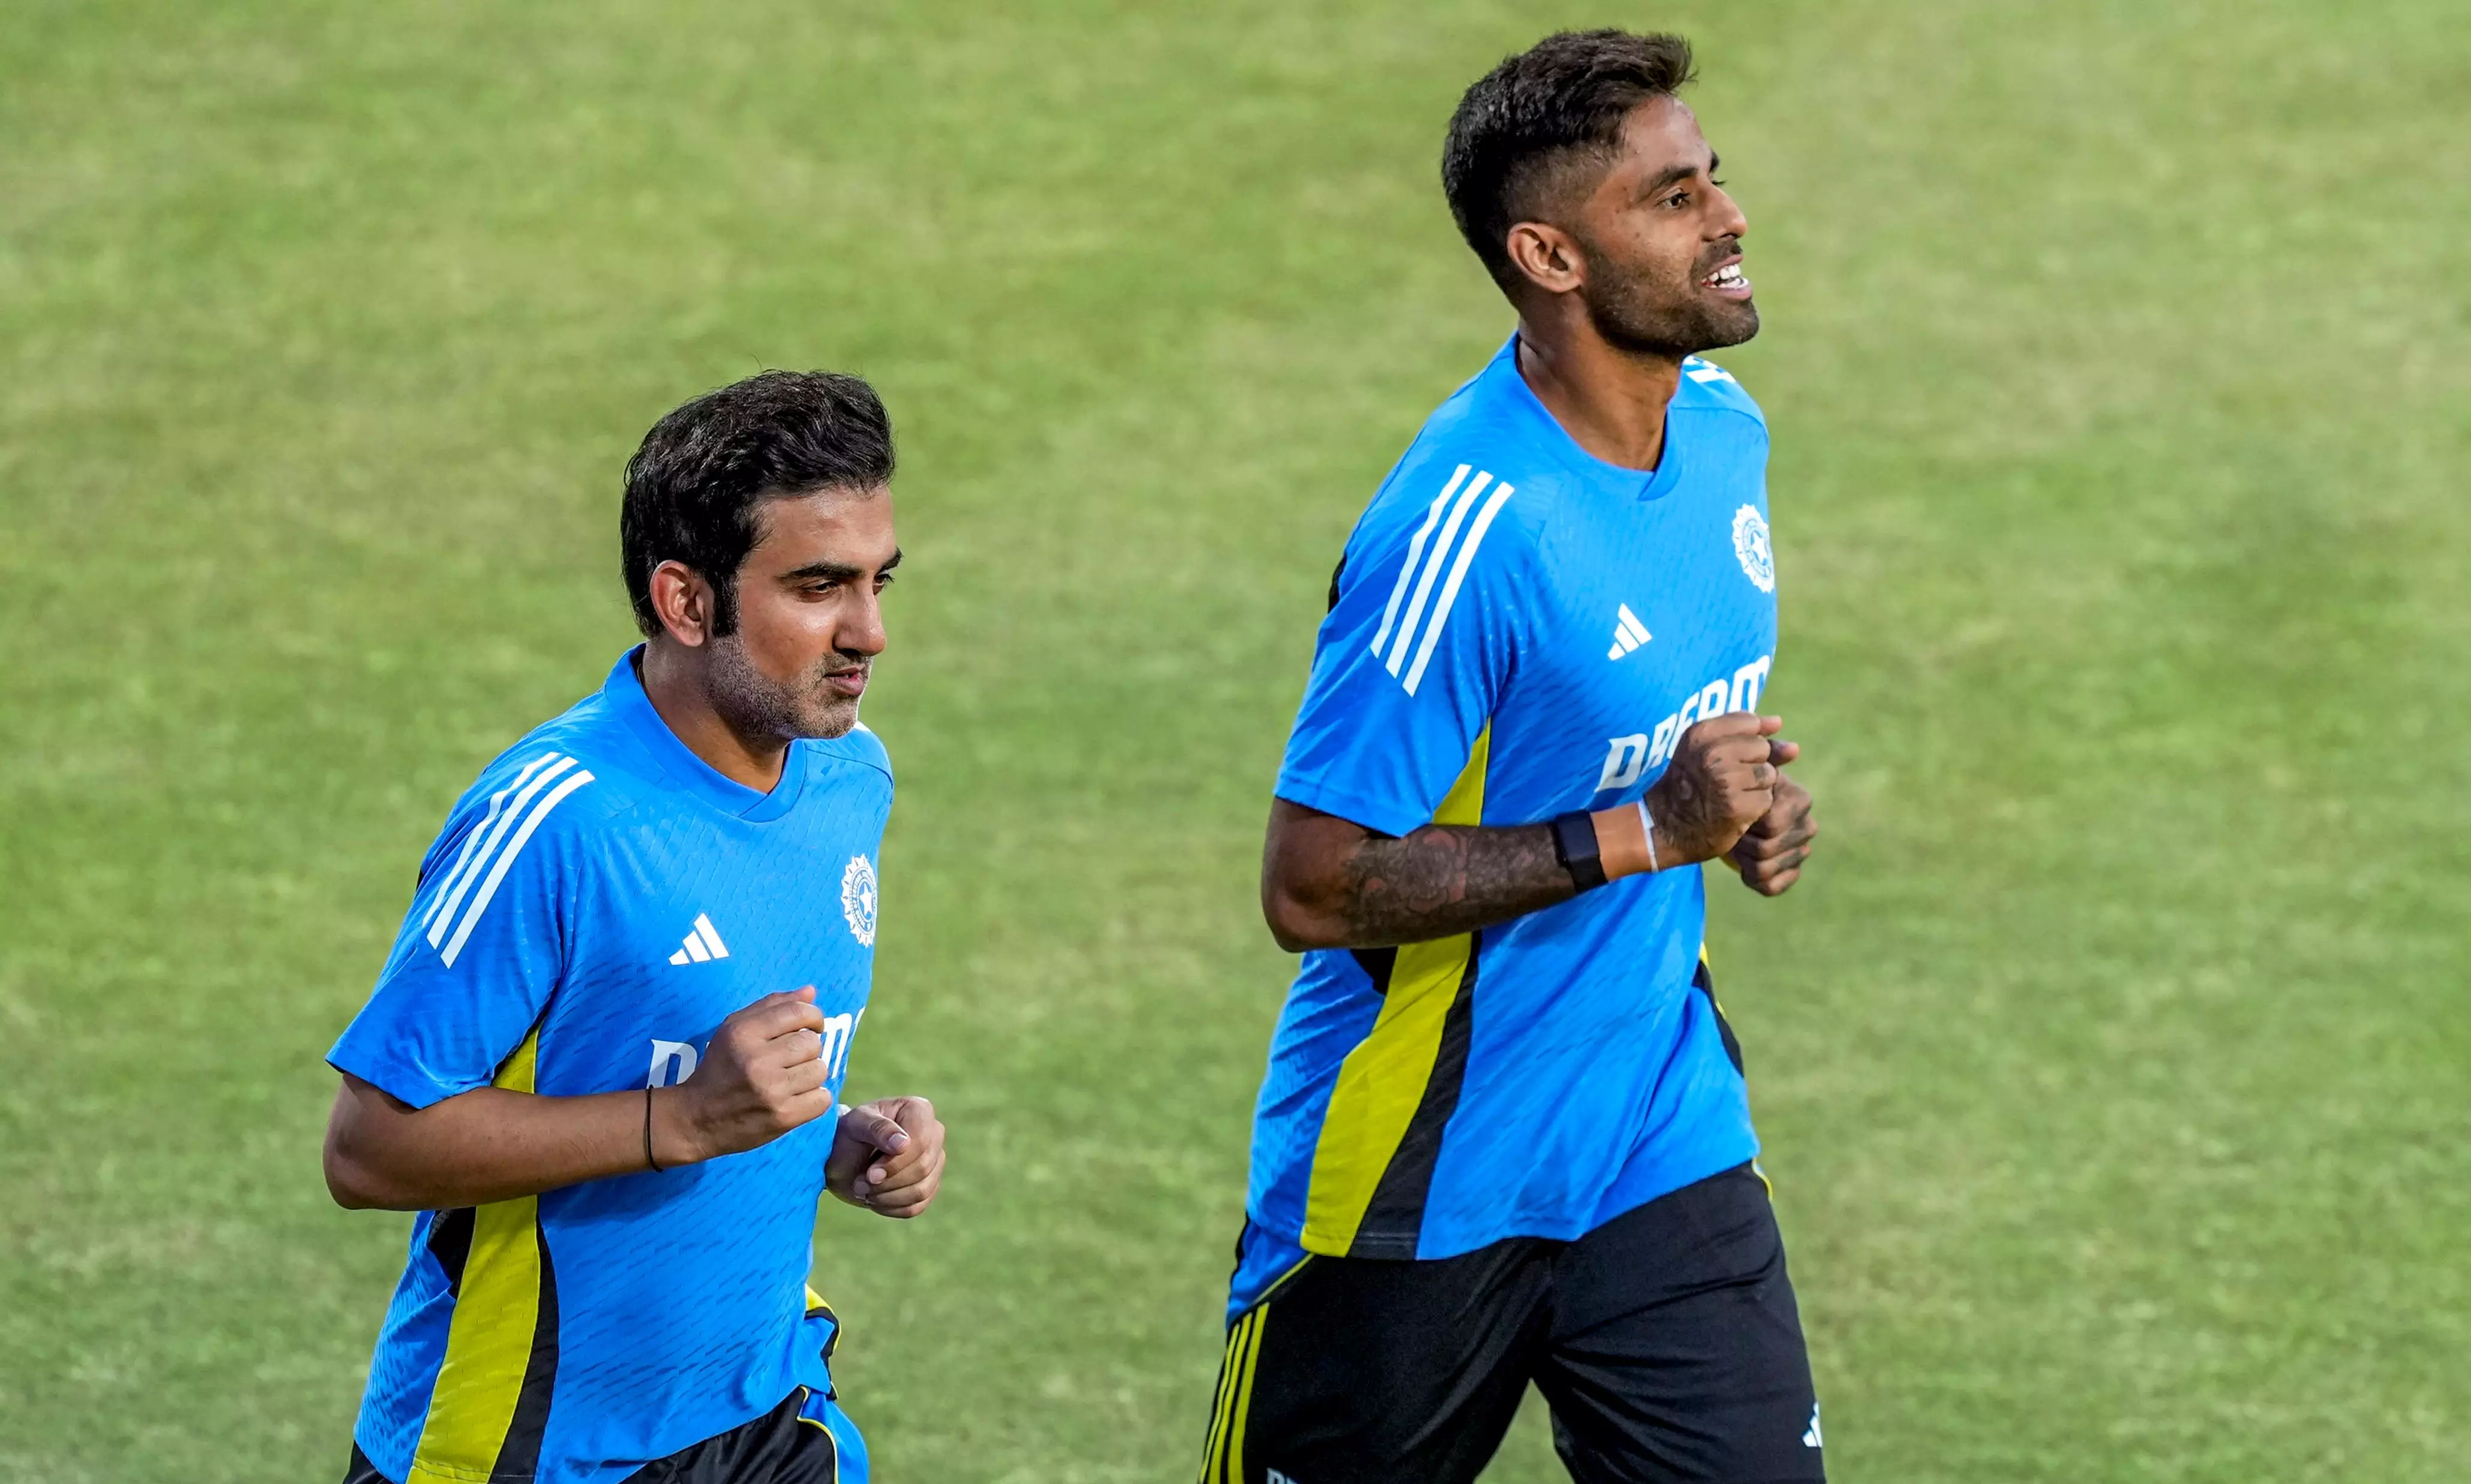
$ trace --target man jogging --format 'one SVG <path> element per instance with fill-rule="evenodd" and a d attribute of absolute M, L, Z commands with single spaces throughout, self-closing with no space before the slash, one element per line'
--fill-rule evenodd
<path fill-rule="evenodd" d="M 1442 174 L 1458 226 L 1517 310 L 1517 333 L 1427 423 L 1368 507 L 1347 545 L 1272 808 L 1261 891 L 1279 942 L 1306 954 L 1276 1033 L 1257 1113 L 1249 1201 L 1203 1475 L 1207 1484 L 1446 1484 L 1478 1475 L 1532 1379 L 1551 1403 L 1558 1451 L 1580 1481 L 1775 1481 L 1823 1478 L 1819 1412 L 1732 1042 L 1705 964 L 1703 862 L 1721 860 L 1771 897 L 1796 881 L 1812 837 L 1808 795 L 1778 771 L 1798 751 L 1756 708 L 1774 658 L 1776 619 L 1761 412 L 1731 376 L 1697 353 L 1749 340 L 1759 322 L 1740 263 L 1745 223 L 1680 91 L 1693 74 L 1682 38 L 1605 31 L 1553 35 L 1474 84 L 1452 118 Z"/>
<path fill-rule="evenodd" d="M 342 1077 L 324 1153 L 329 1188 L 343 1206 L 416 1211 L 408 1261 L 377 1344 L 356 1432 L 347 1484 L 816 1484 L 865 1479 L 865 1452 L 832 1389 L 835 1316 L 806 1283 L 822 1190 L 891 1217 L 915 1216 L 934 1198 L 943 1169 L 943 1129 L 924 1097 L 835 1106 L 870 985 L 877 904 L 875 861 L 893 789 L 884 750 L 856 717 L 873 659 L 886 646 L 879 599 L 895 564 L 890 426 L 873 390 L 846 375 L 767 372 L 686 404 L 654 426 L 628 467 L 621 530 L 625 581 L 646 643 L 620 658 L 600 689 L 498 757 L 458 803 L 425 860 L 408 917 L 371 998 L 328 1056 Z"/>

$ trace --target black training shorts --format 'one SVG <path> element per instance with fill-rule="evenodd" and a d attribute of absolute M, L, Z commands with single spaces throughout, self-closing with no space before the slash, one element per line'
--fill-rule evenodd
<path fill-rule="evenodd" d="M 1748 1164 L 1656 1199 L 1570 1242 L 1514 1237 L 1449 1260 L 1414 1260 L 1309 1257 L 1232 1325 L 1201 1484 L 1452 1484 L 1475 1479 L 1496 1449 L 1531 1379 L 1551 1406 L 1557 1450 L 1578 1484 L 1798 1484 L 1824 1479 L 1817 1403 L 1780 1238 L 1763 1179 Z"/>
<path fill-rule="evenodd" d="M 627 1477 L 627 1484 L 846 1484 L 865 1478 L 863 1462 L 855 1470 L 844 1470 L 839 1448 L 826 1423 L 814 1415 L 823 1403 L 802 1385 L 767 1414 L 648 1464 Z M 395 1484 L 378 1472 L 356 1444 L 344 1484 Z"/>

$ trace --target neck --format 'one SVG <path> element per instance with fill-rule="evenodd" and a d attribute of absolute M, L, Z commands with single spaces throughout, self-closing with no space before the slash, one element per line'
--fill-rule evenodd
<path fill-rule="evenodd" d="M 1621 350 L 1605 341 L 1585 318 L 1584 310 L 1559 298 L 1541 314 L 1532 308 L 1520 316 L 1517 364 L 1524 381 L 1565 432 L 1591 456 L 1620 467 L 1648 471 L 1657 468 L 1663 451 L 1667 407 L 1680 382 L 1680 360 Z"/>
<path fill-rule="evenodd" d="M 781 781 L 788 742 L 774 735 L 750 736 L 736 729 L 714 705 L 704 681 L 708 651 L 689 648 L 663 635 L 647 642 L 637 660 L 638 676 L 656 714 L 686 747 L 720 774 L 749 789 L 767 793 Z"/>

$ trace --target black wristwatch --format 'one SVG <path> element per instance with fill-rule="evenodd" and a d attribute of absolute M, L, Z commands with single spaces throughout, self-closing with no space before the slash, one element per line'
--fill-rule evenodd
<path fill-rule="evenodd" d="M 1582 893 L 1606 884 L 1608 879 L 1602 865 L 1598 839 L 1591 813 L 1580 810 L 1560 815 L 1549 823 L 1559 863 L 1567 871 L 1577 891 Z"/>

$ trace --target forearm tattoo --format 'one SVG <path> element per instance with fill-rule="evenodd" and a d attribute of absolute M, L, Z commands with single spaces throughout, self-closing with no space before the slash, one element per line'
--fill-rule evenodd
<path fill-rule="evenodd" d="M 1351 889 L 1345 908 L 1352 947 L 1373 948 L 1438 939 L 1504 922 L 1570 898 L 1576 891 L 1568 871 L 1559 861 L 1548 826 L 1485 827 L 1428 825 L 1404 836 L 1366 838 L 1351 855 L 1346 867 Z"/>

